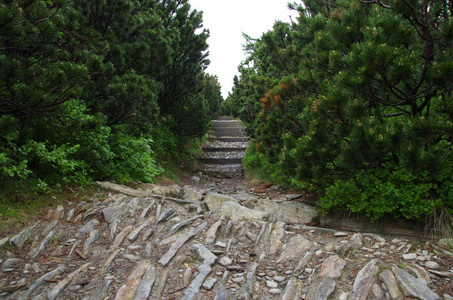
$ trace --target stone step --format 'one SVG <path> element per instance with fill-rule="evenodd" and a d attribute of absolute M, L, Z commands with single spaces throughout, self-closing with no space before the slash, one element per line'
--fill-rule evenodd
<path fill-rule="evenodd" d="M 216 131 L 214 132 L 207 133 L 209 134 L 207 135 L 212 137 L 212 136 L 216 138 L 231 137 L 246 137 L 246 136 L 245 132 L 228 132 L 220 131 Z"/>
<path fill-rule="evenodd" d="M 243 158 L 239 158 L 235 157 L 231 158 L 205 158 L 201 157 L 203 158 L 199 158 L 199 161 L 206 164 L 229 165 L 234 164 L 241 164 Z"/>
<path fill-rule="evenodd" d="M 216 147 L 204 147 L 202 148 L 204 152 L 246 152 L 244 151 L 248 148 L 244 147 L 226 147 L 222 148 Z"/>
<path fill-rule="evenodd" d="M 228 127 L 230 128 L 214 128 L 209 131 L 215 134 L 219 134 L 236 133 L 245 133 L 245 128 L 234 128 Z"/>
<path fill-rule="evenodd" d="M 239 121 L 211 121 L 211 128 L 236 128 L 245 129 L 245 126 Z"/>
<path fill-rule="evenodd" d="M 248 141 L 248 137 L 220 137 L 216 138 L 212 137 L 208 137 L 208 141 L 212 142 L 216 141 L 225 142 L 246 142 Z"/>

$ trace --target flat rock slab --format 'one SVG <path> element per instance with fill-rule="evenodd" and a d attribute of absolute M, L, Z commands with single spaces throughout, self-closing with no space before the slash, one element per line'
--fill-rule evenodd
<path fill-rule="evenodd" d="M 221 205 L 226 202 L 236 202 L 238 201 L 234 198 L 230 196 L 225 195 L 216 193 L 208 193 L 205 197 L 205 201 L 210 211 L 214 212 L 218 212 L 218 209 L 219 211 Z"/>
<path fill-rule="evenodd" d="M 436 300 L 441 298 L 429 288 L 425 280 L 421 278 L 416 278 L 406 271 L 399 268 L 393 265 L 392 270 L 398 282 L 403 288 L 404 292 L 406 296 L 415 297 L 421 299 L 432 300 Z"/>
<path fill-rule="evenodd" d="M 327 300 L 331 294 L 332 294 L 335 289 L 336 285 L 336 283 L 332 278 L 328 277 L 326 277 L 320 284 L 317 289 L 313 298 L 313 300 Z M 366 298 L 361 298 L 364 299 Z"/>
<path fill-rule="evenodd" d="M 196 227 L 197 228 L 192 228 L 187 232 L 178 237 L 178 238 L 170 247 L 170 248 L 158 262 L 162 265 L 164 266 L 168 264 L 168 263 L 173 257 L 176 253 L 189 239 L 197 234 L 203 229 L 206 227 L 207 223 L 205 222 Z"/>
<path fill-rule="evenodd" d="M 312 247 L 313 243 L 304 237 L 300 235 L 294 235 L 287 244 L 280 257 L 278 260 L 279 263 L 283 263 L 289 260 L 295 259 L 307 251 Z"/>
<path fill-rule="evenodd" d="M 379 268 L 377 264 L 379 260 L 375 258 L 362 268 L 357 275 L 353 285 L 353 289 L 352 294 L 350 298 L 352 300 L 359 300 L 367 298 L 371 290 L 376 278 L 376 274 L 378 273 Z"/>
<path fill-rule="evenodd" d="M 320 273 L 319 271 L 319 276 L 325 278 L 325 277 L 329 277 L 333 279 L 338 278 L 340 277 L 343 270 L 347 263 L 337 255 L 331 255 L 325 260 L 321 266 Z"/>
<path fill-rule="evenodd" d="M 111 182 L 103 181 L 96 181 L 96 184 L 106 189 L 111 190 L 127 195 L 136 197 L 145 196 L 149 196 L 149 193 L 144 191 L 131 188 L 124 185 L 116 184 Z"/>
<path fill-rule="evenodd" d="M 241 205 L 236 202 L 224 202 L 218 210 L 219 215 L 224 215 L 230 217 L 234 221 L 239 221 L 248 220 L 259 221 L 264 222 L 269 220 L 271 216 L 269 213 L 254 209 L 249 209 Z"/>
<path fill-rule="evenodd" d="M 269 200 L 261 200 L 256 203 L 255 208 L 256 209 L 264 211 L 270 213 L 275 216 L 276 219 L 283 222 L 297 224 L 302 224 L 311 223 L 314 218 L 318 216 L 316 209 L 311 206 L 298 202 L 277 203 Z"/>

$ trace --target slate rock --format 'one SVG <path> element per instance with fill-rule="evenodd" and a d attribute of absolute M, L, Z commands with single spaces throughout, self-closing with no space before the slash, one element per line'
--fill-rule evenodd
<path fill-rule="evenodd" d="M 421 278 L 416 278 L 406 271 L 399 268 L 395 266 L 392 266 L 392 270 L 400 286 L 403 288 L 405 296 L 415 297 L 420 299 L 431 300 L 436 300 L 441 298 L 428 287 L 426 281 Z"/>
<path fill-rule="evenodd" d="M 440 266 L 437 262 L 433 261 L 428 261 L 425 263 L 425 267 L 430 268 L 428 269 L 436 270 L 440 268 Z"/>
<path fill-rule="evenodd" d="M 329 297 L 333 292 L 334 291 L 336 286 L 336 282 L 331 278 L 330 277 L 326 277 L 319 285 L 313 297 L 313 300 L 327 300 Z M 361 298 L 364 299 L 366 298 Z"/>
<path fill-rule="evenodd" d="M 383 282 L 387 289 L 387 291 L 393 300 L 402 298 L 402 294 L 398 287 L 398 284 L 394 275 L 389 269 L 384 269 L 379 275 L 379 279 Z"/>
<path fill-rule="evenodd" d="M 340 277 L 343 270 L 346 265 L 346 261 L 342 259 L 337 255 L 331 255 L 325 260 L 321 266 L 321 268 L 319 274 L 320 277 L 329 277 L 333 279 L 338 278 Z"/>
<path fill-rule="evenodd" d="M 207 194 L 204 199 L 210 211 L 217 213 L 220 208 L 222 204 L 228 202 L 232 202 L 237 203 L 237 200 L 233 197 L 221 194 L 213 193 L 207 193 Z"/>
<path fill-rule="evenodd" d="M 313 243 L 304 237 L 300 235 L 294 235 L 290 240 L 286 245 L 286 246 L 279 259 L 278 258 L 278 263 L 284 263 L 289 260 L 293 259 L 299 256 L 307 251 L 312 247 Z"/>
<path fill-rule="evenodd" d="M 219 264 L 221 264 L 223 266 L 228 266 L 232 264 L 232 260 L 228 257 L 225 256 L 223 257 L 219 260 Z"/>
<path fill-rule="evenodd" d="M 377 264 L 379 261 L 378 259 L 374 259 L 371 261 L 361 269 L 357 275 L 353 285 L 353 289 L 351 299 L 352 300 L 366 299 L 370 292 L 374 283 L 375 283 L 376 275 L 379 269 Z"/>
<path fill-rule="evenodd" d="M 254 209 L 249 209 L 241 205 L 236 202 L 226 202 L 222 204 L 218 209 L 218 213 L 230 217 L 234 221 L 252 220 L 253 221 L 268 221 L 271 215 L 269 213 Z"/>
<path fill-rule="evenodd" d="M 311 206 L 298 202 L 293 202 L 277 203 L 273 201 L 267 200 L 261 200 L 256 203 L 255 209 L 261 210 L 269 213 L 273 215 L 276 220 L 288 223 L 297 224 L 303 224 L 312 222 L 314 218 L 318 216 L 317 210 Z"/>

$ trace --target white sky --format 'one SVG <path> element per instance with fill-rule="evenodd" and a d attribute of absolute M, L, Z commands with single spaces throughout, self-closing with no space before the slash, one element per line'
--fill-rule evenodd
<path fill-rule="evenodd" d="M 290 22 L 290 14 L 296 22 L 297 12 L 287 9 L 287 2 L 295 2 L 290 0 L 189 0 L 191 7 L 199 11 L 203 11 L 203 28 L 210 29 L 210 38 L 208 39 L 209 49 L 209 58 L 211 63 L 206 72 L 218 76 L 222 88 L 222 94 L 225 100 L 232 88 L 234 75 L 238 74 L 237 68 L 245 58 L 242 46 L 245 42 L 242 32 L 254 38 L 258 38 L 265 32 L 271 29 L 276 20 Z"/>

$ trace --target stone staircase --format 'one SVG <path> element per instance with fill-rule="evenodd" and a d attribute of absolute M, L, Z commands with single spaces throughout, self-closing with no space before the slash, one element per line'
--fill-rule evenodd
<path fill-rule="evenodd" d="M 244 126 L 240 121 L 236 120 L 229 116 L 220 116 L 218 119 L 211 122 L 211 129 L 208 135 L 208 141 L 203 148 L 203 153 L 199 160 L 203 171 L 211 172 L 232 173 L 239 172 L 242 168 L 242 160 L 245 154 L 245 150 L 248 144 L 248 138 L 246 135 Z"/>

